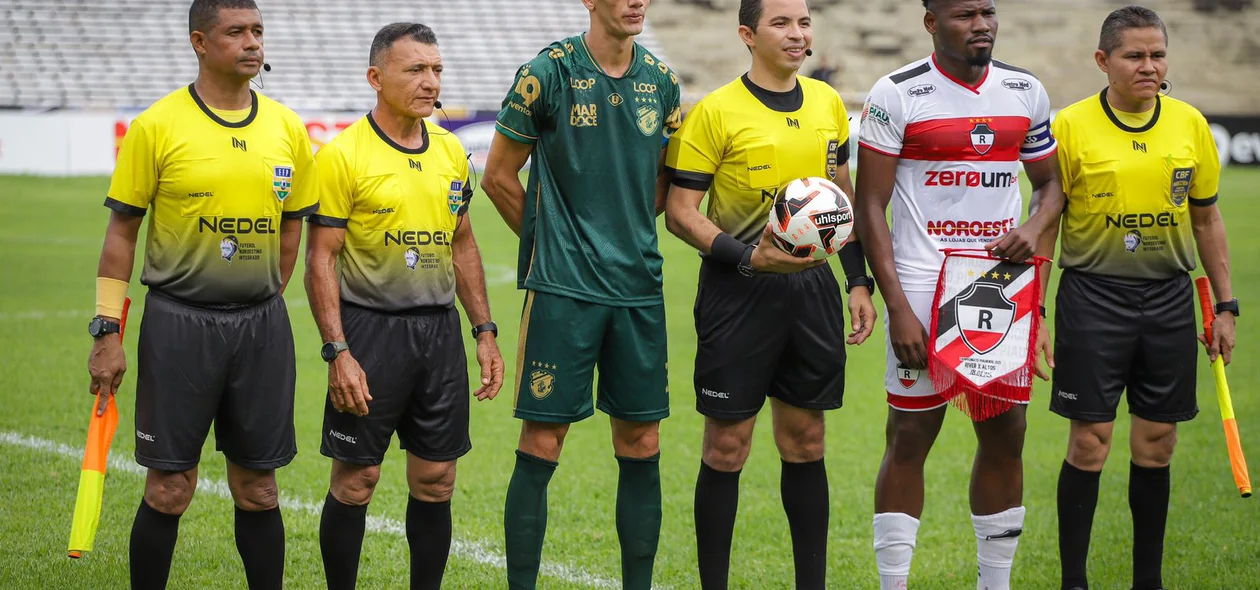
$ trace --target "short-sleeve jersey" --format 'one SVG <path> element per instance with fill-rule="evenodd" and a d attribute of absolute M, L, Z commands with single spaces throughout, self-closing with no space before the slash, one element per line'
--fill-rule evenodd
<path fill-rule="evenodd" d="M 194 304 L 216 307 L 254 304 L 277 294 L 281 287 L 280 254 L 280 220 L 306 217 L 318 209 L 317 175 L 308 134 L 302 120 L 290 109 L 252 91 L 252 107 L 244 119 L 233 123 L 221 118 L 202 101 L 191 84 L 162 98 L 132 121 L 121 147 L 105 205 L 124 215 L 142 216 L 151 210 L 141 282 L 151 289 Z"/>
<path fill-rule="evenodd" d="M 520 69 L 497 118 L 497 131 L 515 141 L 533 144 L 518 256 L 518 286 L 599 304 L 630 307 L 661 304 L 662 259 L 658 249 L 654 205 L 661 153 L 667 139 L 681 122 L 680 93 L 676 75 L 662 62 L 637 43 L 629 69 L 619 79 L 607 75 L 590 54 L 581 34 L 552 44 Z"/>
<path fill-rule="evenodd" d="M 1052 156 L 1057 148 L 1050 126 L 1050 106 L 1047 93 L 1037 78 L 1027 71 L 993 60 L 978 85 L 968 86 L 939 69 L 934 56 L 917 61 L 877 81 L 863 108 L 860 130 L 860 147 L 899 158 L 892 202 L 893 253 L 899 278 L 907 291 L 934 291 L 943 259 L 943 248 L 977 248 L 1016 227 L 1021 217 L 1022 201 L 1018 180 L 1021 162 L 1037 161 Z"/>
<path fill-rule="evenodd" d="M 1068 205 L 1062 222 L 1060 267 L 1128 279 L 1147 280 L 1170 278 L 1196 268 L 1194 243 L 1188 206 L 1207 206 L 1216 202 L 1221 166 L 1214 138 L 1203 115 L 1193 105 L 1168 97 L 1158 97 L 1152 115 L 1144 127 L 1128 127 L 1106 101 L 1106 90 L 1059 111 L 1052 128 L 1060 144 L 1059 163 Z"/>
<path fill-rule="evenodd" d="M 351 125 L 320 150 L 315 157 L 320 169 L 320 212 L 310 218 L 310 223 L 347 229 L 338 262 L 341 300 L 380 311 L 397 312 L 419 308 L 452 306 L 456 293 L 451 241 L 472 196 L 468 163 L 460 140 L 452 133 L 423 124 L 421 146 L 413 149 L 401 146 L 387 136 L 369 113 Z"/>
<path fill-rule="evenodd" d="M 721 230 L 746 243 L 754 244 L 759 240 L 768 220 L 769 211 L 780 187 L 797 178 L 814 177 L 834 178 L 838 168 L 847 163 L 849 129 L 847 113 L 841 99 L 832 87 L 815 79 L 798 77 L 797 90 L 783 93 L 770 92 L 754 85 L 746 75 L 708 94 L 692 108 L 679 130 L 670 140 L 666 164 L 675 170 L 673 183 L 685 188 L 709 191 L 707 217 Z"/>

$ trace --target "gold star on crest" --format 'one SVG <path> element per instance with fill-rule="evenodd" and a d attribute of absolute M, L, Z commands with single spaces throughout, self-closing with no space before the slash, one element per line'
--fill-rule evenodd
<path fill-rule="evenodd" d="M 999 277 L 999 273 L 995 271 L 991 273 L 990 277 L 993 279 L 998 279 Z"/>
<path fill-rule="evenodd" d="M 1009 281 L 1010 280 L 1012 279 L 1012 275 L 1009 273 L 1005 273 L 1004 275 L 1004 279 Z"/>

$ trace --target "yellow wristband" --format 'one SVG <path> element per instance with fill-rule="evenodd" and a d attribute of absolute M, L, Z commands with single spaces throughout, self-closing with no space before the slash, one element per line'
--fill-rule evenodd
<path fill-rule="evenodd" d="M 96 277 L 96 315 L 106 317 L 121 318 L 129 282 L 105 277 Z"/>

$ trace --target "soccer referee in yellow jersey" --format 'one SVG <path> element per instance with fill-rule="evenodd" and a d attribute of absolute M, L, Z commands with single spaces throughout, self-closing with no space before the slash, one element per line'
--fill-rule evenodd
<path fill-rule="evenodd" d="M 469 451 L 469 383 L 460 318 L 452 303 L 457 295 L 468 316 L 482 373 L 476 397 L 480 400 L 495 398 L 503 379 L 503 366 L 487 299 L 482 266 L 467 207 L 473 192 L 463 146 L 454 134 L 425 123 L 438 101 L 443 66 L 434 31 L 420 23 L 393 23 L 382 28 L 372 41 L 367 79 L 379 97 L 375 107 L 319 151 L 321 213 L 312 216 L 305 285 L 323 342 L 321 354 L 329 367 L 321 452 L 333 459 L 330 488 L 321 517 L 320 543 L 329 590 L 354 589 L 368 508 L 391 437 L 396 433 L 407 456 L 406 478 L 410 492 L 406 514 L 406 536 L 410 549 L 412 589 L 439 589 L 451 543 L 451 501 L 456 475 L 456 460 Z"/>
<path fill-rule="evenodd" d="M 770 397 L 775 441 L 781 458 L 781 496 L 791 534 L 796 589 L 825 589 L 829 496 L 824 460 L 824 411 L 840 408 L 844 396 L 846 328 L 840 285 L 827 263 L 789 255 L 770 243 L 767 217 L 780 187 L 797 178 L 825 176 L 850 195 L 848 115 L 838 94 L 827 84 L 797 75 L 814 36 L 806 0 L 741 0 L 739 35 L 752 53 L 749 73 L 706 96 L 694 107 L 670 142 L 666 163 L 675 171 L 665 208 L 668 229 L 704 254 L 695 306 L 697 341 L 694 382 L 697 410 L 705 416 L 702 459 L 695 490 L 694 512 L 701 588 L 726 589 L 741 470 L 749 454 L 757 414 Z M 840 249 L 853 328 L 847 343 L 860 344 L 870 333 L 876 318 L 863 254 L 856 240 Z M 707 216 L 698 210 L 707 191 L 709 197 Z"/>
<path fill-rule="evenodd" d="M 1230 359 L 1239 307 L 1231 292 L 1225 228 L 1217 207 L 1220 163 L 1212 134 L 1203 116 L 1193 106 L 1160 94 L 1167 71 L 1167 30 L 1152 10 L 1130 6 L 1113 11 L 1103 23 L 1095 62 L 1108 78 L 1108 88 L 1061 111 L 1053 123 L 1067 203 L 1062 222 L 1061 279 L 1057 294 L 1051 410 L 1071 420 L 1068 450 L 1058 483 L 1059 535 L 1063 589 L 1087 589 L 1086 560 L 1101 471 L 1110 449 L 1117 404 L 1125 393 L 1131 415 L 1129 497 L 1133 521 L 1133 589 L 1152 590 L 1162 588 L 1161 564 L 1170 490 L 1169 464 L 1177 438 L 1176 424 L 1196 416 L 1196 331 L 1191 271 L 1195 270 L 1195 248 L 1219 302 L 1208 353 Z M 1043 242 L 1043 254 L 1053 253 L 1053 235 Z"/>
<path fill-rule="evenodd" d="M 301 236 L 301 219 L 317 209 L 316 175 L 309 138 L 301 119 L 289 109 L 248 89 L 263 63 L 263 23 L 253 0 L 194 0 L 189 13 L 190 40 L 200 65 L 195 82 L 162 98 L 133 121 L 122 146 L 105 204 L 112 211 L 97 274 L 97 317 L 89 327 L 95 340 L 89 362 L 93 392 L 115 393 L 126 365 L 116 332 L 133 264 L 138 228 L 150 210 L 142 283 L 149 288 L 139 335 L 135 417 L 135 458 L 149 470 L 144 493 L 131 533 L 130 564 L 132 589 L 165 588 L 176 540 L 179 519 L 193 498 L 202 446 L 213 423 L 217 447 L 227 459 L 228 482 L 236 507 L 236 541 L 250 589 L 282 587 L 285 541 L 274 470 L 289 463 L 296 453 L 293 422 L 295 363 L 292 333 L 282 293 L 294 267 Z"/>

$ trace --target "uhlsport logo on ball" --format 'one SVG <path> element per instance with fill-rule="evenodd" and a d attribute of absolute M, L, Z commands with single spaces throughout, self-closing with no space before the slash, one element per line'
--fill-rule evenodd
<path fill-rule="evenodd" d="M 816 176 L 791 181 L 778 191 L 770 212 L 770 219 L 773 241 L 783 251 L 798 257 L 809 257 L 820 260 L 835 254 L 848 241 L 853 229 L 853 213 L 850 201 L 843 191 L 831 181 Z"/>

